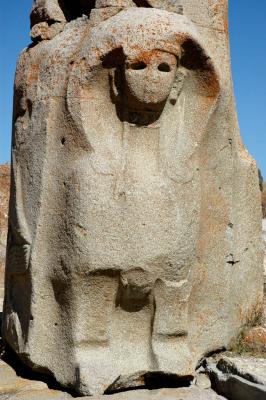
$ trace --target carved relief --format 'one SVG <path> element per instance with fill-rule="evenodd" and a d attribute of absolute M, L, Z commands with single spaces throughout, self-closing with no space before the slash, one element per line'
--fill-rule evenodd
<path fill-rule="evenodd" d="M 87 349 L 89 360 L 91 335 L 96 343 L 93 351 L 96 358 L 110 364 L 117 351 L 114 341 L 116 329 L 111 322 L 121 313 L 130 312 L 148 313 L 150 322 L 151 337 L 146 339 L 151 342 L 144 352 L 145 365 L 174 372 L 179 368 L 177 360 L 170 355 L 173 343 L 185 353 L 189 353 L 189 341 L 188 306 L 192 283 L 192 275 L 196 265 L 196 252 L 200 207 L 197 150 L 210 116 L 215 107 L 219 90 L 218 77 L 208 57 L 189 31 L 182 30 L 185 17 L 174 15 L 169 31 L 162 35 L 160 45 L 151 39 L 140 51 L 134 43 L 127 42 L 128 16 L 136 21 L 132 34 L 138 44 L 142 37 L 149 37 L 149 31 L 155 22 L 155 18 L 169 18 L 164 13 L 154 16 L 154 10 L 134 10 L 114 17 L 112 25 L 95 32 L 95 36 L 99 35 L 96 50 L 85 40 L 81 53 L 89 56 L 78 58 L 72 69 L 68 89 L 68 108 L 76 125 L 78 134 L 88 144 L 89 152 L 73 164 L 69 179 L 76 183 L 69 188 L 68 204 L 72 217 L 68 228 L 73 232 L 73 256 L 70 262 L 75 273 L 87 276 L 86 281 L 91 283 L 89 292 L 86 296 L 90 297 L 98 320 L 97 303 L 102 311 L 103 318 L 99 324 L 93 323 L 90 314 L 80 316 L 90 327 L 81 339 L 77 340 L 77 348 Z M 111 48 L 104 50 L 105 44 L 110 42 L 109 35 L 116 26 L 120 27 L 120 36 Z M 92 368 L 88 360 L 82 367 L 81 354 L 77 359 L 86 383 L 86 372 Z M 183 204 L 188 191 L 195 194 L 195 202 Z M 95 382 L 102 377 L 102 371 L 94 365 Z M 103 260 L 101 241 L 105 237 L 105 255 Z M 100 292 L 96 280 L 106 282 Z M 87 115 L 99 115 L 94 121 L 88 120 Z M 151 19 L 144 29 L 144 18 Z M 121 248 L 125 248 L 122 259 L 119 255 Z M 197 134 L 191 129 L 197 124 Z M 183 185 L 190 181 L 189 189 Z M 150 350 L 154 355 L 152 360 L 149 354 Z M 100 326 L 102 335 L 97 331 Z M 78 255 L 74 251 L 78 247 Z"/>
<path fill-rule="evenodd" d="M 149 374 L 191 378 L 198 362 L 207 352 L 226 346 L 243 325 L 247 312 L 258 300 L 260 255 L 254 252 L 260 236 L 260 209 L 253 206 L 257 188 L 254 178 L 257 173 L 255 165 L 239 146 L 228 67 L 227 38 L 221 27 L 226 5 L 212 7 L 217 1 L 99 0 L 95 1 L 35 0 L 31 18 L 34 43 L 21 56 L 15 85 L 12 192 L 3 332 L 5 339 L 28 365 L 50 372 L 63 385 L 83 395 L 97 394 L 144 385 Z M 227 259 L 228 254 L 240 254 L 233 269 Z M 249 297 L 239 288 L 246 280 Z M 233 228 L 228 236 L 228 220 Z"/>

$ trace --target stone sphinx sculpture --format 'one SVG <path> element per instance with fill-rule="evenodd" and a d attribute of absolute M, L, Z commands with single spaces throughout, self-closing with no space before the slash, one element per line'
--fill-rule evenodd
<path fill-rule="evenodd" d="M 231 86 L 226 21 L 227 2 L 203 1 L 116 1 L 77 2 L 74 9 L 66 2 L 36 0 L 32 13 L 32 45 L 23 52 L 18 63 L 15 86 L 12 184 L 3 329 L 4 338 L 26 364 L 39 371 L 53 374 L 62 385 L 73 388 L 83 395 L 141 386 L 154 374 L 190 378 L 203 355 L 229 345 L 244 324 L 259 312 L 262 295 L 262 249 L 260 239 L 260 197 L 256 165 L 240 143 Z"/>

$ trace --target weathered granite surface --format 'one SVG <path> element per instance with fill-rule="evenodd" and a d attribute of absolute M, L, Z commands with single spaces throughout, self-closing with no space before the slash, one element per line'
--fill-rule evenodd
<path fill-rule="evenodd" d="M 264 181 L 263 185 L 262 198 L 262 204 L 263 218 L 266 218 L 266 184 Z"/>
<path fill-rule="evenodd" d="M 248 356 L 234 356 L 222 356 L 219 360 L 217 366 L 220 370 L 226 373 L 230 373 L 239 376 L 248 380 L 254 383 L 257 383 L 266 386 L 266 358 L 260 358 Z"/>
<path fill-rule="evenodd" d="M 231 83 L 227 20 L 227 1 L 203 0 L 169 1 L 100 1 L 92 2 L 46 1 L 35 1 L 31 19 L 33 44 L 22 53 L 18 62 L 15 85 L 12 183 L 3 331 L 4 339 L 31 368 L 52 373 L 62 385 L 73 388 L 82 395 L 102 393 L 120 385 L 121 389 L 145 384 L 146 376 L 161 373 L 172 379 L 191 379 L 198 363 L 205 354 L 227 346 L 247 322 L 257 318 L 262 302 L 262 276 L 261 203 L 256 164 L 243 147 L 240 141 Z"/>
<path fill-rule="evenodd" d="M 262 230 L 264 246 L 264 293 L 266 296 L 266 220 L 265 217 L 262 221 Z"/>
<path fill-rule="evenodd" d="M 207 362 L 207 369 L 211 377 L 212 382 L 212 386 L 219 394 L 224 396 L 229 399 L 236 400 L 264 400 L 266 397 L 266 359 L 264 358 L 253 357 L 252 355 L 239 356 L 233 355 L 223 355 L 215 359 L 209 359 Z"/>
<path fill-rule="evenodd" d="M 7 233 L 8 207 L 9 197 L 10 175 L 10 165 L 6 164 L 0 166 L 0 311 L 2 310 L 2 306 L 4 294 L 4 273 L 6 253 Z"/>

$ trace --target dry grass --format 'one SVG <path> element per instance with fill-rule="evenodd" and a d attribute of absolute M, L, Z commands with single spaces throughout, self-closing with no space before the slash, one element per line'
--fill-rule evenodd
<path fill-rule="evenodd" d="M 263 301 L 260 301 L 249 311 L 245 324 L 240 331 L 238 336 L 234 339 L 232 341 L 229 347 L 230 351 L 234 353 L 240 354 L 240 355 L 244 353 L 251 353 L 253 354 L 245 341 L 245 339 L 249 332 L 251 328 L 260 326 L 262 324 L 263 316 L 263 311 L 264 305 Z"/>

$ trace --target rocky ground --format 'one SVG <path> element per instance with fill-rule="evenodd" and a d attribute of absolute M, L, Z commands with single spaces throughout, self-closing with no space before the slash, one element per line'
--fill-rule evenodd
<path fill-rule="evenodd" d="M 196 388 L 165 389 L 152 391 L 144 390 L 130 391 L 109 396 L 111 400 L 158 400 L 162 399 L 177 400 L 221 400 L 226 398 L 216 394 L 213 390 L 203 390 Z M 28 400 L 49 400 L 47 399 L 64 400 L 71 399 L 71 396 L 57 391 L 42 388 L 42 383 L 37 381 L 33 387 L 31 382 L 31 394 L 27 390 L 23 392 L 13 394 L 12 396 L 0 395 L 1 400 L 21 399 Z M 91 399 L 91 397 L 84 397 L 81 399 Z M 98 396 L 99 399 L 105 396 Z"/>
<path fill-rule="evenodd" d="M 13 400 L 17 399 L 32 400 L 49 400 L 47 399 L 64 400 L 73 399 L 73 395 L 61 391 L 49 388 L 46 383 L 36 380 L 31 380 L 20 377 L 17 376 L 14 370 L 5 363 L 0 361 L 0 400 Z M 187 388 L 181 388 L 153 390 L 140 390 L 117 393 L 109 396 L 110 400 L 158 400 L 162 399 L 177 400 L 222 400 L 224 397 L 217 395 L 216 392 L 209 388 L 205 389 L 200 387 L 195 384 L 191 387 Z M 91 397 L 84 397 L 81 399 L 91 399 Z M 105 396 L 97 396 L 97 398 L 101 398 Z"/>
<path fill-rule="evenodd" d="M 266 359 L 249 354 L 240 356 L 233 353 L 227 353 L 206 359 L 198 370 L 193 381 L 189 387 L 167 388 L 146 390 L 142 389 L 116 393 L 109 395 L 110 400 L 219 400 L 225 399 L 234 400 L 265 400 L 266 396 Z M 46 400 L 50 399 L 61 400 L 66 400 L 76 398 L 80 398 L 60 389 L 52 379 L 48 379 L 37 374 L 30 372 L 24 367 L 22 367 L 19 361 L 8 357 L 5 353 L 3 356 L 4 360 L 0 360 L 0 400 L 13 400 L 17 399 L 32 400 Z M 102 398 L 105 396 L 95 396 L 95 399 Z M 83 397 L 83 399 L 89 399 L 92 397 Z"/>
<path fill-rule="evenodd" d="M 245 328 L 234 345 L 232 353 L 223 353 L 204 360 L 193 380 L 190 387 L 170 388 L 151 390 L 135 390 L 113 394 L 109 396 L 111 400 L 158 400 L 162 399 L 173 400 L 217 400 L 221 399 L 238 400 L 266 400 L 266 307 L 265 305 L 265 314 L 257 327 Z M 50 399 L 65 400 L 74 398 L 73 394 L 63 391 L 51 378 L 34 373 L 26 368 L 9 350 L 4 348 L 0 337 L 0 400 L 13 400 L 17 399 L 32 400 L 46 400 Z M 2 306 L 5 252 L 7 229 L 10 169 L 9 165 L 1 165 L 0 170 L 0 302 Z M 266 253 L 266 186 L 265 191 L 262 195 L 262 201 L 264 217 L 263 224 L 263 235 L 265 242 L 265 255 Z M 264 265 L 266 277 L 266 256 Z"/>

